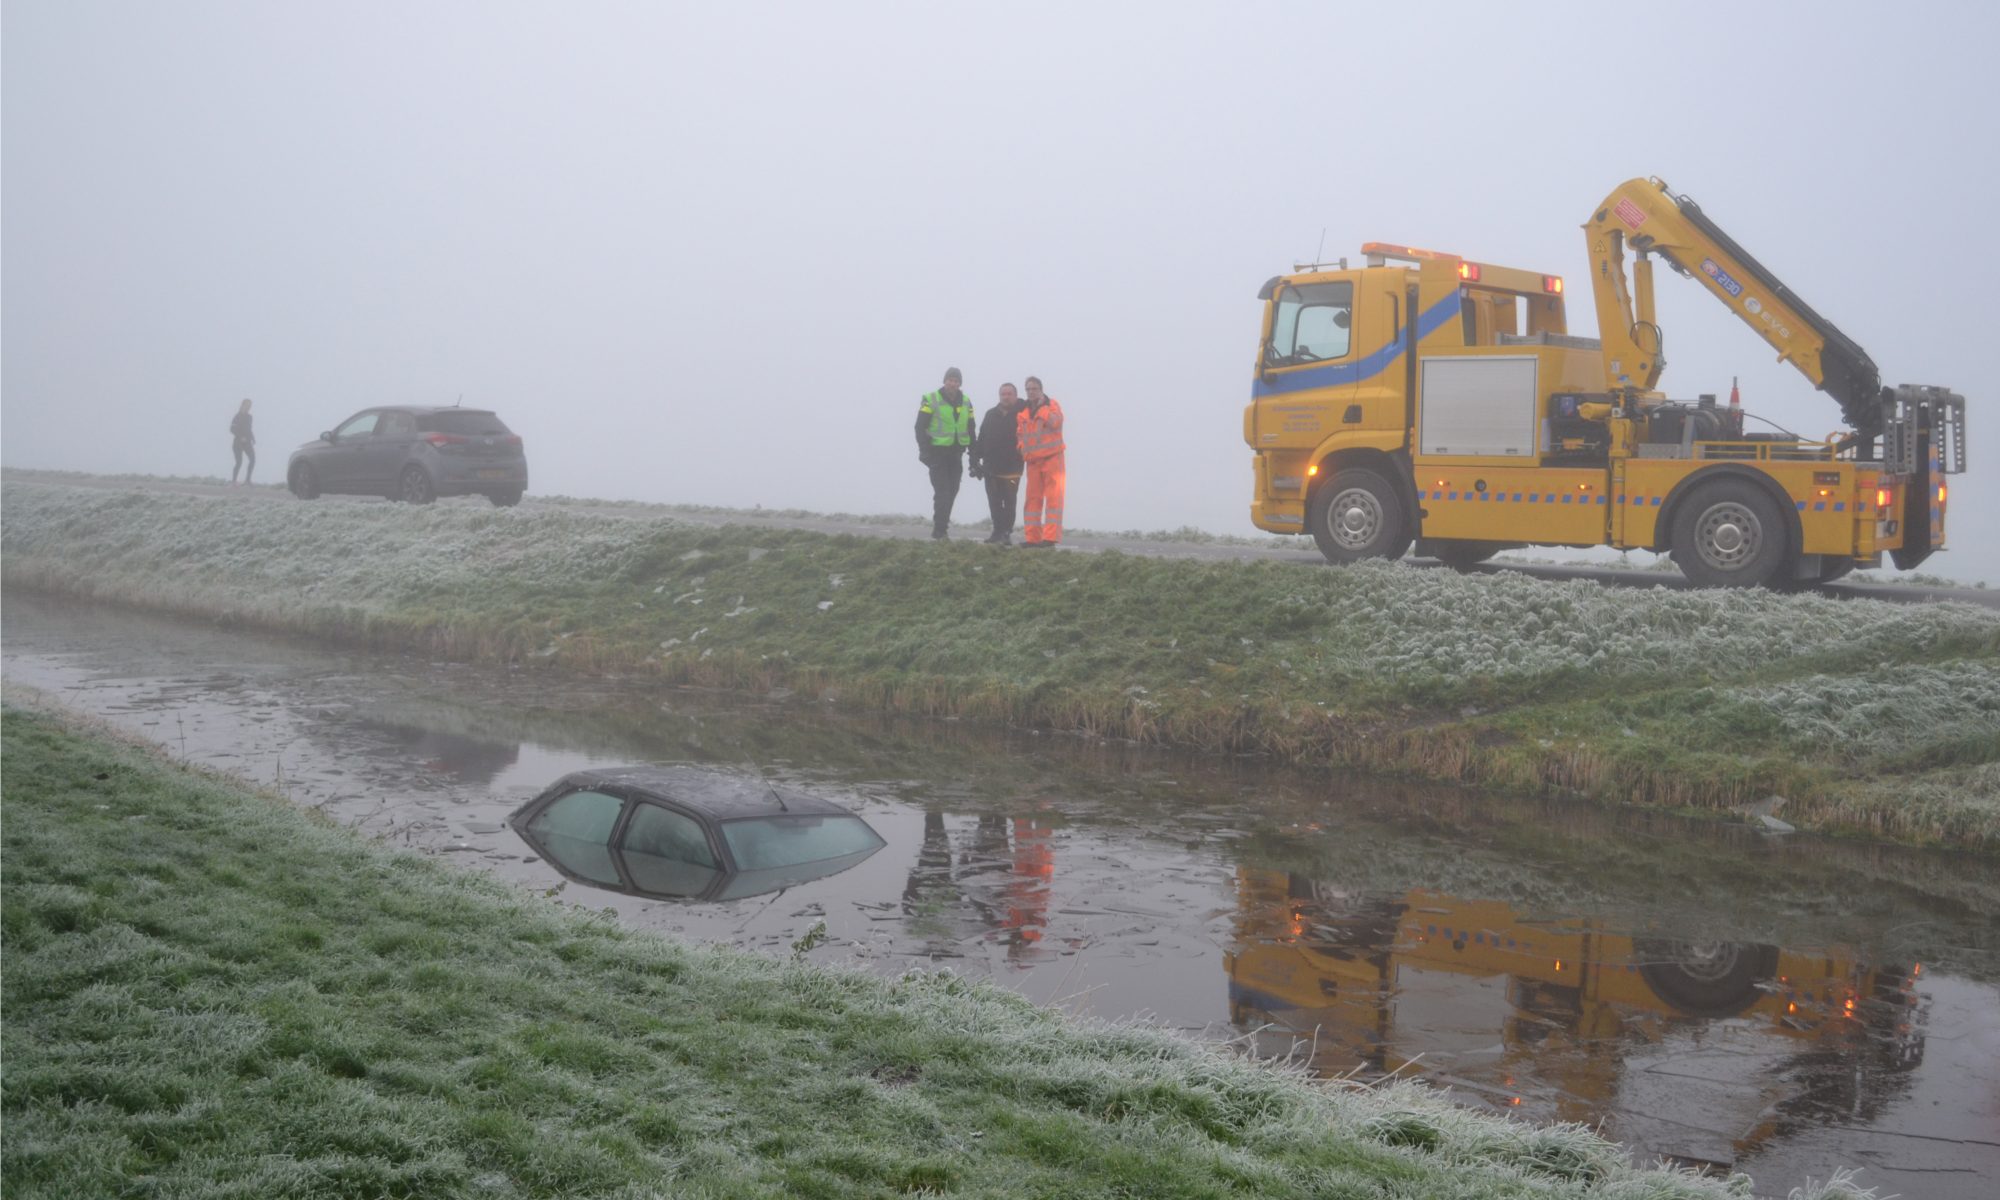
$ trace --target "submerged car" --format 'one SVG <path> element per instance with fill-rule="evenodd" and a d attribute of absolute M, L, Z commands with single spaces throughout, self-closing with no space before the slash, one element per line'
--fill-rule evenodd
<path fill-rule="evenodd" d="M 498 507 L 518 504 L 528 486 L 527 468 L 522 439 L 490 410 L 449 407 L 389 406 L 363 410 L 292 453 L 287 472 L 288 487 L 297 498 L 309 500 L 328 493 L 377 495 L 425 505 L 440 496 L 483 495 Z"/>
<path fill-rule="evenodd" d="M 507 823 L 561 874 L 578 883 L 640 896 L 711 901 L 731 900 L 786 888 L 844 871 L 872 855 L 886 843 L 863 819 L 828 800 L 754 777 L 689 766 L 637 766 L 580 771 L 566 775 L 510 816 Z"/>

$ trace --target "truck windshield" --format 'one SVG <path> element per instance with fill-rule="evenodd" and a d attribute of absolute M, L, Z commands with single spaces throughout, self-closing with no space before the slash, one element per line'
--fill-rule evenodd
<path fill-rule="evenodd" d="M 1352 283 L 1345 282 L 1286 285 L 1276 296 L 1271 339 L 1266 351 L 1268 366 L 1285 366 L 1343 358 L 1349 353 L 1352 298 Z"/>

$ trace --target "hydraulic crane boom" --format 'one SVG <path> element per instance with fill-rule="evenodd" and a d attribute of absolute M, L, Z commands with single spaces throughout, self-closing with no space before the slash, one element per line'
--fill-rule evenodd
<path fill-rule="evenodd" d="M 1585 225 L 1609 391 L 1627 393 L 1652 392 L 1664 365 L 1662 335 L 1655 320 L 1651 255 L 1657 255 L 1680 273 L 1695 278 L 1818 388 L 1836 398 L 1848 425 L 1865 439 L 1882 433 L 1886 408 L 1879 370 L 1864 350 L 1808 305 L 1717 226 L 1686 196 L 1675 196 L 1661 180 L 1632 179 L 1617 187 L 1597 208 Z M 1626 247 L 1637 253 L 1631 287 L 1626 283 Z"/>

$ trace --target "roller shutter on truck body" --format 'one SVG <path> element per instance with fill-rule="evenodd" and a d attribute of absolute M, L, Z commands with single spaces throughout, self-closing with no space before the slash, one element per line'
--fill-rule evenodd
<path fill-rule="evenodd" d="M 1534 356 L 1482 357 L 1422 359 L 1418 444 L 1425 457 L 1496 457 L 1535 460 L 1540 442 L 1539 397 L 1537 382 L 1537 360 Z"/>

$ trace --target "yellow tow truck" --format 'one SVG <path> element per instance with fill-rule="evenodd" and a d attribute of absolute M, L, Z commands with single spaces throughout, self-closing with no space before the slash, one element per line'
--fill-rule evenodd
<path fill-rule="evenodd" d="M 1601 339 L 1568 333 L 1563 278 L 1387 243 L 1363 245 L 1364 265 L 1305 263 L 1263 285 L 1263 330 L 1243 434 L 1254 453 L 1253 523 L 1272 533 L 1309 533 L 1334 564 L 1419 553 L 1461 568 L 1519 546 L 1617 547 L 1666 553 L 1698 585 L 1804 587 L 1881 563 L 1884 552 L 1908 571 L 1944 544 L 1947 476 L 1965 470 L 1965 398 L 1943 386 L 1883 386 L 1873 360 L 1713 223 L 1692 200 L 1657 180 L 1630 180 L 1612 191 L 1584 224 Z M 1737 400 L 1672 401 L 1655 388 L 1666 362 L 1654 307 L 1653 258 L 1702 284 L 1839 406 L 1848 428 L 1823 440 L 1745 431 Z"/>

